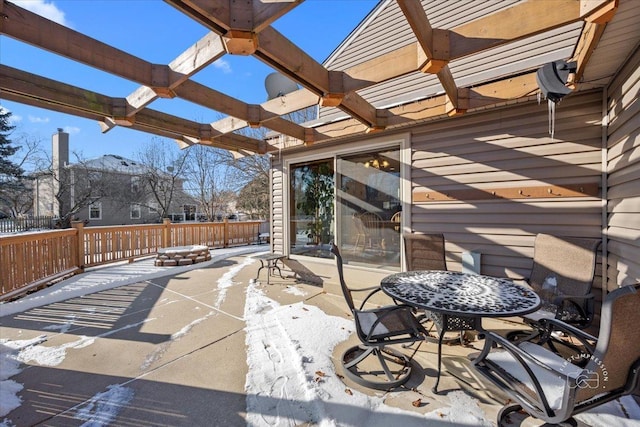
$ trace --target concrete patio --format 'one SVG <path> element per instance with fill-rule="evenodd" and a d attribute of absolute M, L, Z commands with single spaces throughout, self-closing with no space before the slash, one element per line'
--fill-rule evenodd
<path fill-rule="evenodd" d="M 255 279 L 260 264 L 249 253 L 235 252 L 222 257 L 212 250 L 213 260 L 190 267 L 153 267 L 153 259 L 96 269 L 54 285 L 38 303 L 28 304 L 38 293 L 0 306 L 0 350 L 22 363 L 13 375 L 3 375 L 2 403 L 6 406 L 14 389 L 15 408 L 5 415 L 1 425 L 31 426 L 116 425 L 156 426 L 165 425 L 212 426 L 279 425 L 387 425 L 391 419 L 397 425 L 449 425 L 474 424 L 495 425 L 496 414 L 505 398 L 499 391 L 478 380 L 466 356 L 481 349 L 482 341 L 472 341 L 468 346 L 444 345 L 443 372 L 438 395 L 431 394 L 436 372 L 436 344 L 423 343 L 414 356 L 419 367 L 405 388 L 386 393 L 363 388 L 342 377 L 340 365 L 307 375 L 308 389 L 315 396 L 303 402 L 268 377 L 261 381 L 271 387 L 268 392 L 247 391 L 250 374 L 247 335 L 271 326 L 249 322 L 250 313 L 268 312 L 273 307 L 292 307 L 291 322 L 305 321 L 304 314 L 318 308 L 326 315 L 350 320 L 343 298 L 324 293 L 321 287 L 298 282 L 291 270 L 283 269 L 284 279 L 272 276 L 267 287 L 265 269 L 256 283 Z M 261 293 L 269 305 L 250 312 L 246 289 Z M 287 363 L 295 364 L 282 347 L 290 343 L 276 341 L 263 346 Z M 336 345 L 331 354 L 334 361 L 338 360 L 344 349 L 358 341 L 353 334 Z M 484 327 L 497 330 L 517 327 L 513 323 L 493 321 Z M 611 416 L 615 425 L 637 425 L 640 420 Z M 633 419 L 639 411 L 633 399 L 625 400 L 626 410 Z M 309 335 L 320 334 L 321 325 L 303 325 Z M 340 414 L 359 414 L 362 424 Z M 253 255 L 267 250 L 267 246 L 254 246 Z M 361 406 L 362 400 L 375 399 L 376 405 Z M 113 277 L 127 278 L 121 285 Z M 521 425 L 540 425 L 529 420 Z M 101 281 L 111 282 L 112 286 L 100 285 Z M 283 373 L 285 382 L 294 380 Z M 454 413 L 462 410 L 466 418 Z M 337 387 L 342 395 L 334 395 Z"/>

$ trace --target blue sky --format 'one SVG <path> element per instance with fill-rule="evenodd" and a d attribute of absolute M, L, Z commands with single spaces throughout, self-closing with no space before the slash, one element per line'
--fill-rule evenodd
<path fill-rule="evenodd" d="M 160 0 L 36 0 L 11 1 L 75 30 L 153 63 L 167 64 L 208 32 L 206 28 L 187 17 L 170 5 Z M 138 148 L 156 136 L 118 126 L 103 135 L 97 122 L 61 113 L 4 100 L 0 92 L 0 106 L 12 112 L 17 135 L 25 135 L 40 140 L 45 150 L 50 148 L 51 136 L 59 127 L 70 133 L 71 150 L 80 153 L 83 158 L 91 158 L 106 154 L 116 154 L 135 159 Z M 377 0 L 307 0 L 272 25 L 319 62 L 323 62 L 376 5 Z M 0 36 L 0 63 L 29 72 L 113 97 L 125 97 L 137 88 L 137 84 L 55 55 L 5 36 Z M 196 74 L 192 79 L 249 103 L 260 103 L 266 100 L 264 78 L 274 70 L 253 57 L 225 55 L 221 60 Z M 201 122 L 213 122 L 222 117 L 220 113 L 177 99 L 155 101 L 148 107 Z"/>

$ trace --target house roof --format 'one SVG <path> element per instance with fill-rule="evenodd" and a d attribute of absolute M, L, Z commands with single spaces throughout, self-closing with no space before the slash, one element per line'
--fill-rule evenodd
<path fill-rule="evenodd" d="M 118 125 L 174 139 L 182 145 L 204 144 L 241 152 L 265 153 L 279 150 L 280 145 L 239 134 L 240 128 L 262 126 L 287 136 L 288 147 L 305 146 L 375 132 L 388 132 L 428 120 L 439 119 L 528 99 L 539 93 L 534 73 L 542 64 L 559 59 L 571 59 L 577 62 L 577 91 L 606 86 L 640 42 L 640 3 L 634 0 L 476 1 L 464 3 L 441 0 L 383 0 L 323 64 L 318 62 L 271 26 L 278 18 L 301 6 L 302 0 L 236 2 L 232 0 L 164 0 L 187 17 L 205 26 L 210 32 L 167 65 L 157 65 L 34 14 L 7 1 L 0 2 L 0 33 L 140 84 L 138 88 L 125 98 L 101 94 L 0 64 L 0 90 L 6 99 L 97 120 L 105 132 Z M 250 104 L 195 81 L 194 77 L 226 54 L 252 56 L 299 83 L 303 88 L 260 104 Z M 205 124 L 152 108 L 159 98 L 168 101 L 179 98 L 225 114 L 225 118 Z M 301 125 L 286 119 L 289 113 L 316 104 L 333 109 L 314 123 Z"/>
<path fill-rule="evenodd" d="M 133 160 L 125 158 L 118 155 L 109 154 L 101 156 L 95 158 L 89 159 L 83 163 L 83 168 L 95 170 L 117 171 L 117 172 L 125 174 L 138 175 L 145 173 L 149 168 L 144 165 L 140 164 Z"/>

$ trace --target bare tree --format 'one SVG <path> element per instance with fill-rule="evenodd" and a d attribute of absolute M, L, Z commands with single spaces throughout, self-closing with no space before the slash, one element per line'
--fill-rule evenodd
<path fill-rule="evenodd" d="M 43 210 L 51 213 L 59 218 L 58 226 L 62 228 L 68 228 L 81 210 L 101 201 L 104 197 L 115 197 L 120 191 L 123 183 L 116 181 L 122 178 L 117 174 L 104 169 L 96 169 L 90 162 L 83 159 L 81 154 L 73 153 L 76 161 L 58 169 L 54 168 L 50 161 L 47 169 L 36 172 L 33 176 L 34 184 L 38 199 L 34 202 L 38 206 L 38 210 Z"/>
<path fill-rule="evenodd" d="M 166 217 L 171 212 L 172 204 L 184 195 L 183 184 L 191 156 L 189 150 L 178 150 L 174 142 L 158 138 L 154 138 L 138 152 L 138 159 L 145 169 L 141 176 L 141 188 L 149 192 L 149 202 L 157 205 L 151 206 L 159 212 L 160 217 Z"/>
<path fill-rule="evenodd" d="M 191 160 L 188 164 L 188 172 L 187 189 L 199 202 L 201 211 L 205 216 L 207 220 L 212 221 L 228 214 L 228 208 L 235 200 L 235 194 L 232 189 L 233 182 L 228 163 L 230 159 L 228 152 L 224 150 L 200 145 L 195 145 L 189 148 Z"/>

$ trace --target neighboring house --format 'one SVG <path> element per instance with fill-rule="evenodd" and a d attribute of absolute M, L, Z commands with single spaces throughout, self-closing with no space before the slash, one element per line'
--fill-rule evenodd
<path fill-rule="evenodd" d="M 640 57 L 637 21 L 640 15 L 637 1 L 621 1 L 613 20 L 607 24 L 584 72 L 581 84 L 557 105 L 554 135 L 550 135 L 550 111 L 536 99 L 537 87 L 526 87 L 511 100 L 500 99 L 466 111 L 446 110 L 443 88 L 436 73 L 413 72 L 367 88 L 357 93 L 377 108 L 388 108 L 400 115 L 421 114 L 424 119 L 378 133 L 347 133 L 348 125 L 358 126 L 343 111 L 328 106 L 320 109 L 318 120 L 311 124 L 319 132 L 345 133 L 343 138 L 295 150 L 284 150 L 271 158 L 271 243 L 274 251 L 292 257 L 310 276 L 332 286 L 336 283 L 334 262 L 322 258 L 328 255 L 310 249 L 311 245 L 335 241 L 346 256 L 345 273 L 358 283 L 377 284 L 382 276 L 405 269 L 401 233 L 445 233 L 448 269 L 460 272 L 465 253 L 474 252 L 477 272 L 502 277 L 528 277 L 536 233 L 603 238 L 595 287 L 610 289 L 640 281 L 640 202 L 640 137 L 640 111 L 638 101 Z M 544 64 L 581 54 L 581 36 L 586 24 L 582 21 L 478 53 L 447 64 L 457 87 L 469 92 L 484 84 L 504 81 L 540 69 Z M 382 1 L 323 64 L 330 70 L 347 70 L 378 56 L 417 42 L 414 34 L 396 1 Z M 433 28 L 453 29 L 512 5 L 507 2 L 472 2 L 461 8 L 457 2 L 422 1 Z M 485 91 L 483 102 L 491 99 L 491 92 Z M 550 2 L 539 7 L 554 7 Z"/>
<path fill-rule="evenodd" d="M 169 175 L 164 183 L 160 177 L 160 185 L 165 191 L 150 191 L 147 176 L 149 172 L 148 167 L 132 160 L 115 155 L 107 155 L 76 163 L 69 163 L 69 135 L 60 129 L 52 138 L 52 167 L 50 171 L 38 173 L 34 181 L 34 215 L 49 215 L 59 217 L 63 226 L 66 220 L 84 220 L 89 226 L 157 223 L 161 221 L 161 209 L 157 198 L 166 199 L 173 185 L 173 193 L 167 215 L 173 221 L 196 221 L 198 214 L 197 201 L 182 190 L 183 181 L 179 180 L 172 183 Z M 162 177 L 162 173 L 157 172 L 153 175 Z"/>

